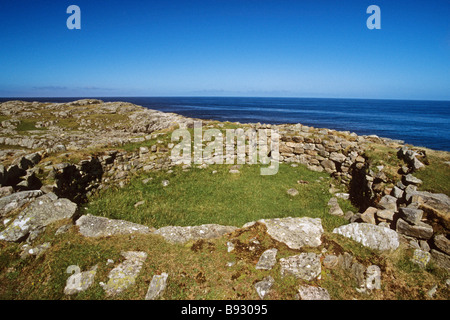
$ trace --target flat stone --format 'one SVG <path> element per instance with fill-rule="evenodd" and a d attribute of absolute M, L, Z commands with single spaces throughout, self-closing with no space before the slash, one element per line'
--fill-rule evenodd
<path fill-rule="evenodd" d="M 324 267 L 329 269 L 333 269 L 337 267 L 338 265 L 339 260 L 337 256 L 335 255 L 326 255 L 324 258 L 323 263 Z"/>
<path fill-rule="evenodd" d="M 443 225 L 448 229 L 450 229 L 450 197 L 444 194 L 440 194 L 432 193 L 424 191 L 415 191 L 411 193 L 411 202 L 417 202 L 419 206 L 419 209 L 421 209 L 429 215 L 436 217 L 442 225 Z"/>
<path fill-rule="evenodd" d="M 406 207 L 408 208 L 400 208 L 399 210 L 405 220 L 413 224 L 416 224 L 420 222 L 422 218 L 423 214 L 423 210 L 419 209 L 411 208 Z"/>
<path fill-rule="evenodd" d="M 420 185 L 424 182 L 422 180 L 415 177 L 411 174 L 406 174 L 408 175 L 403 176 L 403 182 L 407 185 L 411 184 L 416 185 Z"/>
<path fill-rule="evenodd" d="M 394 219 L 395 212 L 391 210 L 383 209 L 385 210 L 378 210 L 376 214 L 377 217 L 383 219 L 391 221 L 395 220 Z"/>
<path fill-rule="evenodd" d="M 31 202 L 29 206 L 24 209 L 11 224 L 9 224 L 5 230 L 0 233 L 0 240 L 13 241 L 18 241 L 37 229 L 39 229 L 59 220 L 72 218 L 77 210 L 77 205 L 69 200 L 67 199 L 59 199 L 53 200 L 45 195 L 44 195 Z"/>
<path fill-rule="evenodd" d="M 298 190 L 294 188 L 291 188 L 287 190 L 287 193 L 291 196 L 295 196 L 299 194 L 299 191 Z"/>
<path fill-rule="evenodd" d="M 366 223 L 349 223 L 351 224 L 344 225 L 334 229 L 333 232 L 354 240 L 369 248 L 378 250 L 382 251 L 389 250 L 394 250 L 398 248 L 399 244 L 399 238 L 397 232 L 388 228 L 370 224 Z"/>
<path fill-rule="evenodd" d="M 115 235 L 134 234 L 150 234 L 154 229 L 149 227 L 134 223 L 122 220 L 114 219 L 110 219 L 103 217 L 94 216 L 87 214 L 79 218 L 76 222 L 76 226 L 79 226 L 79 231 L 83 236 L 88 237 L 106 237 Z"/>
<path fill-rule="evenodd" d="M 431 249 L 431 255 L 432 259 L 436 264 L 445 269 L 450 270 L 450 255 L 448 255 L 437 250 L 433 249 Z"/>
<path fill-rule="evenodd" d="M 360 219 L 361 217 L 362 221 L 368 223 L 376 225 L 375 215 L 376 214 L 378 209 L 373 207 L 369 207 L 362 213 Z"/>
<path fill-rule="evenodd" d="M 273 239 L 286 244 L 290 249 L 299 249 L 305 246 L 316 247 L 321 245 L 321 237 L 324 231 L 321 222 L 321 218 L 313 218 L 305 217 L 297 218 L 288 217 L 286 218 L 264 219 L 257 221 L 267 226 L 267 232 Z"/>
<path fill-rule="evenodd" d="M 232 226 L 226 226 L 215 224 L 203 224 L 205 225 L 180 227 L 181 226 L 171 226 L 163 227 L 155 231 L 154 234 L 161 235 L 167 241 L 173 243 L 184 243 L 189 241 L 193 241 L 201 239 L 209 239 L 218 238 L 237 229 L 236 227 Z"/>
<path fill-rule="evenodd" d="M 331 300 L 331 298 L 327 290 L 323 288 L 312 286 L 307 285 L 303 286 L 300 286 L 298 290 L 300 299 L 303 300 Z"/>
<path fill-rule="evenodd" d="M 449 255 L 450 255 L 450 241 L 445 235 L 441 234 L 440 235 L 436 235 L 434 238 L 434 243 L 438 249 Z"/>
<path fill-rule="evenodd" d="M 380 290 L 381 288 L 381 270 L 379 266 L 375 265 L 371 265 L 367 267 L 366 272 L 366 288 L 370 290 L 375 290 L 373 289 Z"/>
<path fill-rule="evenodd" d="M 106 284 L 101 284 L 101 285 L 105 291 L 107 296 L 114 296 L 122 292 L 135 284 L 135 280 L 139 273 L 147 257 L 147 253 L 143 252 L 133 251 L 121 252 L 121 254 L 126 259 L 116 267 L 110 271 L 108 276 L 109 280 Z"/>
<path fill-rule="evenodd" d="M 264 251 L 255 267 L 256 269 L 271 270 L 275 264 L 276 262 L 277 249 L 276 248 L 272 248 L 265 251 Z"/>
<path fill-rule="evenodd" d="M 162 273 L 161 275 L 157 275 L 153 276 L 146 295 L 144 300 L 154 300 L 158 298 L 164 291 L 167 285 L 167 281 L 168 275 L 167 273 Z"/>
<path fill-rule="evenodd" d="M 291 275 L 304 280 L 310 281 L 314 279 L 321 274 L 321 266 L 320 259 L 318 255 L 310 252 L 311 253 L 304 253 L 286 258 L 283 258 L 279 260 L 281 267 L 281 272 L 282 276 Z"/>
<path fill-rule="evenodd" d="M 397 198 L 394 197 L 390 195 L 387 195 L 383 196 L 377 205 L 378 208 L 383 209 L 391 210 L 395 212 L 396 210 L 397 212 Z"/>
<path fill-rule="evenodd" d="M 36 198 L 43 195 L 43 192 L 39 190 L 31 190 L 27 191 L 23 191 L 14 193 L 0 198 L 0 218 L 15 209 L 19 208 L 25 204 L 30 202 Z"/>
<path fill-rule="evenodd" d="M 255 288 L 259 297 L 262 299 L 266 296 L 275 282 L 275 281 L 272 276 L 268 276 L 263 279 L 263 280 L 258 282 L 255 284 Z"/>
<path fill-rule="evenodd" d="M 401 218 L 400 217 L 397 221 L 396 229 L 398 233 L 406 235 L 411 237 L 428 240 L 429 239 L 433 236 L 433 228 L 429 225 L 425 223 L 421 222 L 415 224 L 411 224 Z"/>

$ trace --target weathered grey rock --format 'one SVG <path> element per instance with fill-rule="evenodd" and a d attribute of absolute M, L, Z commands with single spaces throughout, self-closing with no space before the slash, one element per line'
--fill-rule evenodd
<path fill-rule="evenodd" d="M 275 240 L 285 243 L 290 249 L 299 249 L 304 246 L 308 246 L 315 247 L 321 245 L 321 237 L 324 231 L 321 223 L 321 219 L 305 217 L 297 218 L 288 217 L 286 218 L 264 219 L 257 221 L 267 226 L 267 233 Z"/>
<path fill-rule="evenodd" d="M 366 223 L 349 223 L 351 224 L 344 225 L 334 229 L 333 232 L 354 240 L 369 248 L 378 250 L 382 251 L 389 250 L 394 250 L 398 248 L 399 244 L 399 238 L 397 232 L 388 228 L 378 226 Z"/>
<path fill-rule="evenodd" d="M 392 196 L 398 199 L 401 199 L 403 197 L 404 191 L 398 187 L 396 186 L 395 185 L 391 193 Z"/>
<path fill-rule="evenodd" d="M 255 267 L 256 269 L 271 270 L 274 265 L 275 265 L 276 261 L 277 250 L 276 248 L 272 248 L 265 251 L 264 251 Z"/>
<path fill-rule="evenodd" d="M 67 273 L 75 272 L 66 280 L 66 285 L 64 289 L 64 294 L 69 295 L 75 294 L 87 290 L 94 282 L 97 269 L 97 265 L 93 267 L 88 271 L 80 272 L 80 267 L 72 265 L 67 268 Z"/>
<path fill-rule="evenodd" d="M 154 229 L 146 226 L 122 220 L 110 219 L 103 217 L 93 216 L 88 214 L 80 217 L 76 222 L 76 226 L 79 226 L 79 231 L 83 236 L 88 237 L 104 237 L 116 235 L 131 234 L 150 234 Z"/>
<path fill-rule="evenodd" d="M 154 300 L 160 296 L 164 291 L 167 285 L 167 281 L 168 275 L 167 273 L 163 273 L 160 275 L 154 275 L 152 279 L 145 297 L 145 300 Z"/>
<path fill-rule="evenodd" d="M 433 249 L 431 249 L 431 256 L 433 261 L 438 265 L 443 268 L 448 269 L 446 270 L 450 269 L 450 255 L 445 254 L 437 250 Z"/>
<path fill-rule="evenodd" d="M 411 184 L 416 185 L 420 185 L 424 182 L 422 180 L 415 177 L 411 174 L 406 174 L 408 175 L 403 176 L 403 180 L 404 184 L 408 185 Z"/>
<path fill-rule="evenodd" d="M 255 288 L 259 297 L 263 300 L 266 295 L 268 293 L 275 282 L 275 281 L 272 276 L 268 276 L 263 279 L 263 280 L 258 282 L 255 284 Z"/>
<path fill-rule="evenodd" d="M 377 205 L 378 208 L 383 209 L 391 210 L 395 212 L 396 210 L 397 212 L 397 198 L 394 197 L 390 195 L 387 195 L 383 196 Z"/>
<path fill-rule="evenodd" d="M 416 224 L 420 222 L 422 218 L 423 214 L 423 210 L 407 207 L 405 208 L 399 208 L 400 213 L 401 213 L 403 218 L 407 221 L 413 224 Z"/>
<path fill-rule="evenodd" d="M 24 209 L 12 223 L 8 225 L 4 231 L 0 233 L 0 240 L 13 241 L 17 241 L 25 237 L 32 231 L 46 226 L 52 223 L 63 219 L 67 219 L 71 218 L 75 215 L 77 208 L 76 204 L 67 199 L 61 199 L 53 200 L 45 195 L 34 200 L 28 207 Z"/>
<path fill-rule="evenodd" d="M 391 210 L 386 210 L 386 209 L 384 210 L 377 210 L 376 215 L 379 219 L 384 219 L 389 221 L 393 221 L 394 219 L 395 212 Z"/>
<path fill-rule="evenodd" d="M 432 237 L 433 233 L 433 228 L 429 225 L 425 223 L 421 222 L 415 224 L 411 224 L 404 220 L 400 218 L 397 221 L 396 229 L 398 233 L 413 237 L 415 238 L 428 240 Z"/>
<path fill-rule="evenodd" d="M 310 281 L 314 279 L 321 274 L 321 266 L 320 259 L 318 255 L 310 252 L 311 253 L 304 253 L 286 258 L 283 258 L 279 260 L 281 267 L 281 272 L 282 276 L 288 275 L 292 275 L 298 278 L 305 280 Z"/>
<path fill-rule="evenodd" d="M 294 188 L 291 188 L 287 190 L 287 193 L 291 196 L 296 196 L 300 193 L 299 192 L 298 190 Z"/>
<path fill-rule="evenodd" d="M 439 194 L 422 191 L 416 191 L 411 193 L 411 202 L 417 202 L 420 209 L 424 210 L 427 214 L 435 217 L 440 220 L 438 221 L 442 224 L 448 229 L 450 229 L 450 197 L 444 194 Z"/>
<path fill-rule="evenodd" d="M 346 270 L 350 270 L 353 264 L 353 257 L 350 253 L 346 252 L 343 252 L 345 253 L 339 255 L 338 258 L 338 266 Z"/>
<path fill-rule="evenodd" d="M 335 152 L 331 152 L 329 159 L 338 163 L 342 163 L 346 160 L 346 156 L 341 153 Z"/>
<path fill-rule="evenodd" d="M 368 223 L 376 225 L 375 215 L 376 214 L 378 209 L 373 207 L 369 207 L 362 213 L 360 219 L 361 217 L 362 221 Z"/>
<path fill-rule="evenodd" d="M 183 227 L 177 226 L 171 226 L 163 227 L 155 231 L 154 234 L 161 235 L 167 241 L 173 243 L 183 243 L 196 240 L 203 239 L 211 239 L 220 237 L 237 229 L 236 227 L 232 226 L 226 226 L 215 224 L 203 224 L 205 225 Z"/>
<path fill-rule="evenodd" d="M 411 260 L 413 263 L 418 264 L 421 268 L 425 268 L 431 258 L 431 254 L 428 252 L 424 251 L 420 249 L 415 249 L 417 250 L 414 250 L 413 256 Z"/>
<path fill-rule="evenodd" d="M 332 197 L 327 204 L 330 207 L 329 214 L 337 216 L 343 216 L 344 214 L 343 210 L 340 207 L 338 202 L 336 198 Z"/>
<path fill-rule="evenodd" d="M 331 300 L 331 298 L 327 290 L 321 287 L 310 286 L 308 285 L 303 285 L 305 286 L 300 286 L 298 290 L 300 299 L 303 300 Z"/>
<path fill-rule="evenodd" d="M 0 198 L 0 218 L 15 209 L 19 208 L 25 204 L 30 202 L 44 193 L 39 190 L 30 190 L 28 191 L 23 191 L 14 193 Z"/>
<path fill-rule="evenodd" d="M 450 255 L 450 241 L 445 235 L 441 234 L 440 235 L 436 235 L 434 238 L 434 243 L 438 249 L 442 251 L 448 255 Z"/>
<path fill-rule="evenodd" d="M 321 162 L 321 166 L 324 168 L 326 172 L 331 173 L 335 172 L 336 170 L 336 166 L 334 162 L 330 160 L 326 159 L 322 161 Z"/>
<path fill-rule="evenodd" d="M 121 252 L 121 254 L 126 259 L 116 267 L 110 271 L 108 276 L 109 280 L 106 284 L 101 283 L 101 285 L 105 291 L 107 296 L 114 296 L 122 292 L 135 284 L 135 280 L 137 277 L 147 257 L 147 253 L 143 252 L 133 251 Z"/>

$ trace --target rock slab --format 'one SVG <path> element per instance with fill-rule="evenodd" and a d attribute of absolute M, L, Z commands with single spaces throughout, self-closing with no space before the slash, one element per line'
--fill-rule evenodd
<path fill-rule="evenodd" d="M 298 278 L 305 280 L 310 281 L 316 278 L 321 272 L 321 267 L 320 258 L 317 254 L 313 253 L 301 253 L 301 254 L 285 258 L 280 259 L 281 271 L 282 276 L 288 275 L 292 275 Z"/>
<path fill-rule="evenodd" d="M 257 221 L 267 226 L 267 232 L 273 239 L 286 244 L 290 249 L 299 249 L 305 246 L 316 247 L 321 245 L 321 237 L 324 231 L 321 223 L 321 219 L 317 218 L 311 218 L 307 217 L 297 218 L 288 217 L 286 218 L 264 219 Z"/>
<path fill-rule="evenodd" d="M 226 226 L 215 224 L 204 224 L 206 225 L 192 226 L 183 227 L 177 226 L 171 226 L 163 227 L 155 231 L 154 233 L 162 236 L 167 241 L 173 243 L 184 243 L 189 241 L 193 241 L 203 239 L 211 239 L 220 237 L 225 234 L 230 233 L 237 229 L 236 227 L 232 226 Z"/>
<path fill-rule="evenodd" d="M 382 251 L 393 250 L 397 249 L 399 245 L 399 237 L 396 231 L 390 229 L 385 227 L 380 226 L 367 223 L 349 223 L 351 224 L 344 225 L 334 229 L 333 232 L 354 240 L 369 248 L 378 250 Z"/>
<path fill-rule="evenodd" d="M 154 300 L 160 296 L 163 292 L 165 289 L 167 285 L 168 274 L 166 273 L 162 273 L 161 275 L 157 275 L 153 276 L 146 295 L 144 300 Z"/>

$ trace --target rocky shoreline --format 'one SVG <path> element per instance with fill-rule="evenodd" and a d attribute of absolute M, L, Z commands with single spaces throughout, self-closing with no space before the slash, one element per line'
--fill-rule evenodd
<path fill-rule="evenodd" d="M 289 218 L 252 222 L 242 226 L 201 225 L 188 227 L 170 226 L 157 229 L 124 221 L 77 214 L 77 209 L 91 194 L 113 186 L 125 186 L 133 174 L 155 170 L 170 170 L 179 165 L 170 160 L 171 143 L 168 134 L 176 128 L 192 128 L 195 119 L 148 109 L 125 102 L 103 102 L 92 98 L 66 103 L 48 103 L 9 101 L 1 104 L 0 153 L 0 217 L 5 228 L 0 234 L 0 241 L 24 242 L 24 255 L 38 255 L 49 246 L 32 247 L 34 242 L 48 225 L 56 221 L 71 218 L 83 237 L 105 237 L 118 234 L 156 234 L 173 243 L 182 243 L 225 236 L 237 230 L 263 224 L 269 237 L 297 249 L 306 244 L 313 247 L 321 244 L 320 238 L 323 230 L 319 221 L 311 221 L 306 218 Z M 415 177 L 415 173 L 427 166 L 427 149 L 405 145 L 401 142 L 374 136 L 359 136 L 354 133 L 308 127 L 300 124 L 271 125 L 265 124 L 241 124 L 247 128 L 278 130 L 280 135 L 279 148 L 281 162 L 294 166 L 301 164 L 314 171 L 329 173 L 339 185 L 330 186 L 329 214 L 345 217 L 350 223 L 332 231 L 376 250 L 396 250 L 401 242 L 414 249 L 414 261 L 424 268 L 430 260 L 448 271 L 450 267 L 450 200 L 449 195 L 420 191 L 423 181 Z M 336 265 L 353 270 L 363 290 L 372 290 L 380 284 L 374 283 L 374 274 L 380 274 L 376 266 L 362 266 L 345 255 L 335 257 L 324 253 L 322 257 L 313 254 L 295 256 L 290 259 L 279 259 L 283 273 L 292 274 L 306 280 L 316 278 L 325 264 L 330 268 Z M 114 280 L 114 271 L 104 288 L 108 295 L 116 295 L 133 283 L 146 256 L 143 252 L 123 253 L 132 271 L 126 282 Z M 366 154 L 374 144 L 396 150 L 396 158 L 403 164 L 400 168 L 389 164 L 374 166 Z M 360 207 L 360 212 L 343 212 L 336 201 L 338 197 L 349 198 Z M 319 289 L 303 287 L 299 291 L 299 297 L 328 298 L 327 293 Z M 156 279 L 149 289 L 148 297 L 155 298 L 164 290 Z M 269 289 L 274 279 L 266 279 L 255 285 L 258 294 Z M 141 146 L 135 151 L 124 151 L 121 147 L 128 144 L 139 144 L 151 141 L 152 147 Z M 261 265 L 266 265 L 265 261 L 276 261 L 273 250 L 261 256 Z M 72 276 L 93 278 L 96 271 L 92 269 L 84 272 L 77 272 Z M 206 127 L 225 127 L 222 122 L 202 120 Z M 70 287 L 67 292 L 72 293 L 87 290 L 85 285 L 83 289 Z M 306 272 L 306 265 L 315 267 Z M 161 278 L 167 282 L 167 274 Z"/>

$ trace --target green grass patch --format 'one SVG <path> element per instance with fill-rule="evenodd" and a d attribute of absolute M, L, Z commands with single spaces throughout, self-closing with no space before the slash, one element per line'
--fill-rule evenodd
<path fill-rule="evenodd" d="M 447 153 L 427 152 L 428 165 L 413 174 L 415 176 L 423 181 L 423 183 L 420 187 L 420 191 L 421 190 L 427 191 L 435 193 L 443 193 L 450 196 L 450 165 L 444 162 L 450 162 L 450 155 Z"/>
<path fill-rule="evenodd" d="M 322 218 L 324 227 L 330 229 L 345 223 L 344 219 L 329 215 L 327 203 L 331 196 L 328 191 L 329 177 L 325 174 L 311 171 L 302 166 L 294 167 L 281 164 L 277 174 L 270 176 L 261 176 L 259 165 L 243 165 L 238 174 L 229 173 L 230 165 L 216 165 L 203 169 L 193 168 L 185 172 L 178 167 L 173 173 L 157 172 L 133 178 L 129 185 L 121 189 L 111 188 L 91 198 L 87 206 L 87 213 L 158 227 L 173 225 L 185 226 L 212 223 L 240 226 L 248 222 L 265 218 L 288 217 L 300 217 L 305 216 Z M 296 196 L 289 196 L 286 191 L 291 188 L 296 188 L 300 193 Z M 162 180 L 169 180 L 169 186 L 162 187 Z M 142 206 L 133 206 L 140 201 L 146 201 Z M 297 184 L 298 180 L 308 181 L 308 184 Z M 152 178 L 147 184 L 143 183 L 144 178 Z M 344 209 L 350 208 L 350 203 Z"/>

